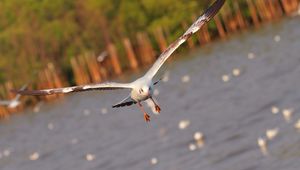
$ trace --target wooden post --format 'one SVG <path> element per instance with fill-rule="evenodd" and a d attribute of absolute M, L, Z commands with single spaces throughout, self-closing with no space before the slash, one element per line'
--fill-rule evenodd
<path fill-rule="evenodd" d="M 90 81 L 88 81 L 87 73 L 85 71 L 84 67 L 81 66 L 76 59 L 77 58 L 71 58 L 71 64 L 75 80 L 76 85 L 81 85 L 86 84 Z"/>
<path fill-rule="evenodd" d="M 215 23 L 217 27 L 218 32 L 220 37 L 223 39 L 227 36 L 226 35 L 224 28 L 220 19 L 218 15 L 217 14 L 214 18 Z"/>
<path fill-rule="evenodd" d="M 206 24 L 201 28 L 202 30 L 203 36 L 206 43 L 207 43 L 211 42 L 211 38 L 210 34 L 208 30 L 208 24 Z"/>
<path fill-rule="evenodd" d="M 246 28 L 246 21 L 244 19 L 238 3 L 237 1 L 234 1 L 234 8 L 238 24 L 240 28 L 241 30 L 242 28 L 242 30 Z"/>
<path fill-rule="evenodd" d="M 110 43 L 108 46 L 108 51 L 111 61 L 111 63 L 113 67 L 114 72 L 116 75 L 120 75 L 122 72 L 121 66 L 119 61 L 116 49 L 114 45 L 115 44 Z"/>
<path fill-rule="evenodd" d="M 267 0 L 266 4 L 267 2 L 268 6 L 269 10 L 270 8 L 270 12 L 271 14 L 273 19 L 277 19 L 278 18 L 278 14 L 275 8 L 275 5 L 274 0 Z"/>
<path fill-rule="evenodd" d="M 125 38 L 124 37 L 123 42 L 127 55 L 127 57 L 129 61 L 131 69 L 136 70 L 138 69 L 138 63 L 134 52 L 130 41 L 129 38 Z"/>
<path fill-rule="evenodd" d="M 9 119 L 10 114 L 4 106 L 0 106 L 0 119 Z"/>
<path fill-rule="evenodd" d="M 289 0 L 281 0 L 281 3 L 283 8 L 285 12 L 285 13 L 289 15 L 291 10 L 290 7 L 291 9 L 289 2 Z"/>
<path fill-rule="evenodd" d="M 258 9 L 258 12 L 262 20 L 266 21 L 270 21 L 272 19 L 272 15 L 269 8 L 267 6 L 265 1 L 263 0 L 256 0 L 256 3 L 255 3 Z"/>
<path fill-rule="evenodd" d="M 163 52 L 167 47 L 167 42 L 163 32 L 163 29 L 160 27 L 158 27 L 154 33 L 155 38 L 159 45 L 160 51 Z"/>
<path fill-rule="evenodd" d="M 53 80 L 55 87 L 58 88 L 63 87 L 63 83 L 64 84 L 62 80 L 61 75 L 59 75 L 57 68 L 56 70 L 54 64 L 52 63 L 48 63 L 47 65 L 49 70 L 50 70 Z"/>
<path fill-rule="evenodd" d="M 274 0 L 276 1 L 272 1 L 274 2 L 274 6 L 276 13 L 277 17 L 282 17 L 283 16 L 283 12 L 282 8 L 280 4 L 280 0 Z"/>
<path fill-rule="evenodd" d="M 77 60 L 79 64 L 80 72 L 85 81 L 82 83 L 85 84 L 91 83 L 91 79 L 87 69 L 87 64 L 83 56 L 81 55 L 77 57 Z"/>
<path fill-rule="evenodd" d="M 257 11 L 252 1 L 253 0 L 247 0 L 248 7 L 250 11 L 251 17 L 255 27 L 258 27 L 260 25 L 259 20 L 257 13 Z"/>
<path fill-rule="evenodd" d="M 147 35 L 148 34 L 142 33 L 137 33 L 137 39 L 139 46 L 139 55 L 141 58 L 142 63 L 145 65 L 152 64 L 155 58 L 154 57 L 155 54 L 149 39 Z"/>
<path fill-rule="evenodd" d="M 97 62 L 97 60 L 94 54 L 89 53 L 84 55 L 85 61 L 87 64 L 88 69 L 89 73 L 90 76 L 93 83 L 97 83 L 101 82 L 102 78 L 100 73 L 99 70 Z"/>

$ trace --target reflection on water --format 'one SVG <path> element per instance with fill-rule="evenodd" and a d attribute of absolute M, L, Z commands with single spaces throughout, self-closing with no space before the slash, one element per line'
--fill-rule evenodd
<path fill-rule="evenodd" d="M 143 115 L 136 106 L 119 109 L 113 109 L 109 107 L 127 95 L 129 91 L 95 92 L 90 92 L 67 96 L 63 99 L 49 104 L 44 104 L 34 112 L 14 116 L 10 121 L 2 122 L 0 126 L 0 166 L 2 170 L 45 170 L 62 169 L 66 170 L 85 169 L 126 169 L 130 170 L 151 169 L 177 170 L 184 169 L 299 169 L 300 135 L 293 126 L 300 117 L 299 111 L 300 95 L 299 87 L 300 81 L 300 28 L 299 18 L 294 18 L 270 25 L 256 32 L 245 33 L 236 36 L 227 41 L 223 41 L 212 44 L 187 56 L 177 58 L 176 62 L 168 66 L 167 78 L 157 88 L 159 93 L 158 100 L 162 108 L 162 113 L 158 115 L 152 115 L 152 123 L 146 124 L 143 119 Z M 259 139 L 265 140 L 268 153 L 268 157 L 262 154 L 257 143 Z M 287 108 L 293 108 L 293 113 L 290 117 L 290 121 L 286 122 L 280 111 Z M 200 132 L 204 137 L 203 146 L 199 149 L 193 136 L 199 137 Z M 272 139 L 267 139 L 266 132 L 268 130 L 280 129 Z"/>

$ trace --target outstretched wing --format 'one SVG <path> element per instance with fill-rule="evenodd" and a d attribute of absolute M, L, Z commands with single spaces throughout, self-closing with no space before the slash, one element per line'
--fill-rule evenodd
<path fill-rule="evenodd" d="M 132 89 L 131 84 L 126 84 L 110 82 L 106 82 L 108 83 L 92 84 L 88 85 L 76 86 L 61 88 L 48 89 L 40 90 L 14 90 L 12 91 L 22 95 L 47 95 L 63 93 L 68 93 L 85 91 L 98 90 L 106 90 L 125 89 Z"/>
<path fill-rule="evenodd" d="M 212 18 L 213 18 L 223 5 L 225 1 L 226 0 L 218 0 L 216 1 L 215 1 L 213 5 L 212 5 L 205 11 L 203 15 L 199 17 L 185 33 L 178 39 L 169 46 L 159 57 L 153 65 L 148 71 L 145 75 L 146 78 L 151 79 L 153 78 L 163 64 L 176 49 L 190 37 L 196 32 L 207 22 Z"/>
<path fill-rule="evenodd" d="M 132 99 L 130 95 L 124 99 L 120 102 L 112 106 L 114 108 L 122 107 L 129 106 L 133 104 L 134 104 L 138 103 Z"/>

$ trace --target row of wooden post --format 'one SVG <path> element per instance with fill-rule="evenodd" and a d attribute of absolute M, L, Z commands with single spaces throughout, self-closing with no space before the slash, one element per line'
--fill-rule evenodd
<path fill-rule="evenodd" d="M 209 32 L 213 31 L 206 25 L 197 33 L 196 38 L 188 40 L 187 45 L 190 49 L 211 42 L 214 38 L 218 37 L 222 39 L 226 38 L 228 34 L 246 29 L 250 26 L 258 27 L 265 22 L 278 19 L 285 14 L 290 15 L 298 9 L 299 4 L 299 0 L 246 0 L 246 4 L 249 10 L 250 16 L 243 16 L 240 5 L 236 0 L 231 8 L 227 3 L 218 15 L 212 19 L 216 26 L 217 35 L 213 35 Z M 112 76 L 122 74 L 125 69 L 120 61 L 120 54 L 114 44 L 110 42 L 105 50 L 108 54 L 108 58 L 103 61 L 98 61 L 96 55 L 92 53 L 88 53 L 83 55 L 72 58 L 70 61 L 73 73 L 74 83 L 78 85 L 101 82 L 106 80 Z M 163 52 L 167 47 L 168 42 L 166 35 L 168 32 L 167 28 L 159 27 L 151 34 L 153 37 L 152 42 L 150 34 L 143 32 L 137 33 L 134 41 L 133 41 L 126 37 L 121 40 L 123 48 L 125 52 L 126 61 L 129 61 L 128 66 L 130 70 L 136 71 L 142 66 L 152 64 L 155 60 L 159 53 Z M 55 88 L 69 85 L 64 77 L 59 70 L 50 62 L 45 69 L 39 73 L 38 79 L 34 87 L 39 89 L 50 88 Z M 10 93 L 8 89 L 14 89 L 13 82 L 8 82 L 2 85 L 0 90 L 3 97 L 10 99 L 14 97 L 14 95 Z M 18 111 L 23 108 L 23 105 L 15 109 L 9 109 L 0 106 L 0 117 L 3 118 L 12 113 Z M 39 99 L 52 100 L 58 97 L 62 97 L 62 95 L 53 95 L 51 96 L 40 97 Z M 181 24 L 183 30 L 186 30 L 191 23 L 184 21 Z M 152 45 L 155 39 L 159 52 L 155 51 L 155 49 Z M 194 15 L 190 20 L 195 20 L 197 15 Z"/>

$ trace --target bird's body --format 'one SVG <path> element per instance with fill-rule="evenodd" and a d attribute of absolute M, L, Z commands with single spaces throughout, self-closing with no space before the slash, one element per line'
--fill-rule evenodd
<path fill-rule="evenodd" d="M 144 112 L 144 117 L 146 121 L 150 121 L 150 116 L 145 112 L 141 103 L 143 101 L 150 99 L 153 103 L 157 112 L 160 112 L 161 109 L 153 98 L 153 91 L 154 85 L 158 83 L 153 81 L 154 77 L 164 63 L 179 46 L 183 43 L 195 33 L 207 22 L 214 17 L 224 4 L 225 0 L 216 0 L 213 5 L 206 10 L 203 15 L 198 18 L 184 34 L 171 44 L 169 46 L 159 57 L 153 65 L 147 72 L 145 75 L 134 81 L 130 83 L 119 83 L 111 82 L 96 84 L 77 86 L 61 88 L 40 90 L 19 90 L 15 92 L 24 95 L 47 95 L 61 93 L 67 93 L 83 91 L 96 90 L 104 90 L 127 89 L 131 89 L 130 95 L 123 100 L 117 104 L 113 105 L 113 107 L 121 107 L 128 106 L 137 103 L 142 112 Z"/>
<path fill-rule="evenodd" d="M 17 100 L 13 100 L 13 102 L 12 100 L 8 106 L 8 108 L 15 108 L 21 104 L 21 102 Z"/>
<path fill-rule="evenodd" d="M 15 108 L 21 104 L 20 100 L 19 100 L 21 96 L 20 94 L 17 94 L 14 99 L 10 100 L 8 100 L 0 101 L 0 105 L 7 106 L 7 107 L 13 109 L 11 108 Z M 23 85 L 23 87 L 19 90 L 25 90 L 27 86 L 28 85 Z"/>

